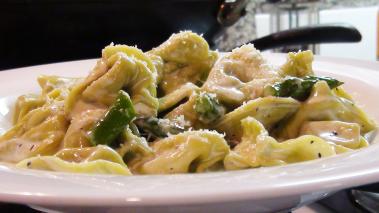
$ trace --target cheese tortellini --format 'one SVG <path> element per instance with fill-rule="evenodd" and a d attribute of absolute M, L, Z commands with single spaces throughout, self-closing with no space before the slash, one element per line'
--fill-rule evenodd
<path fill-rule="evenodd" d="M 32 158 L 26 159 L 18 163 L 17 166 L 21 168 L 26 168 L 43 170 L 82 173 L 114 174 L 127 175 L 132 175 L 128 168 L 123 161 L 120 155 L 112 149 L 106 146 L 100 145 L 96 147 L 64 149 L 58 152 L 53 156 L 37 156 Z"/>
<path fill-rule="evenodd" d="M 131 175 L 194 173 L 233 170 L 282 165 L 327 157 L 360 149 L 369 145 L 369 137 L 376 129 L 376 124 L 357 105 L 339 80 L 329 77 L 317 77 L 312 67 L 313 54 L 309 51 L 288 54 L 287 61 L 282 66 L 276 67 L 270 64 L 252 44 L 246 44 L 228 53 L 213 52 L 204 37 L 189 31 L 184 31 L 172 35 L 168 40 L 157 47 L 145 52 L 133 46 L 112 44 L 104 48 L 100 58 L 86 78 L 73 78 L 43 75 L 37 79 L 41 89 L 41 93 L 21 95 L 16 101 L 13 112 L 13 127 L 0 136 L 0 160 L 14 164 L 20 168 L 59 172 Z"/>
<path fill-rule="evenodd" d="M 310 50 L 296 53 L 288 53 L 287 60 L 285 64 L 280 67 L 279 72 L 280 75 L 286 77 L 284 76 L 303 77 L 313 75 L 312 63 L 313 61 L 313 54 Z"/>
<path fill-rule="evenodd" d="M 376 129 L 376 124 L 356 105 L 353 101 L 337 95 L 331 90 L 326 82 L 320 81 L 315 84 L 309 98 L 305 101 L 296 113 L 286 124 L 281 133 L 281 138 L 293 138 L 298 136 L 301 126 L 307 121 L 341 121 L 359 124 L 361 130 L 361 134 L 367 133 Z"/>
<path fill-rule="evenodd" d="M 128 91 L 134 103 L 137 113 L 143 115 L 148 115 L 153 116 L 157 114 L 158 106 L 158 100 L 156 96 L 156 84 L 157 72 L 153 63 L 147 55 L 137 48 L 124 45 L 111 45 L 104 48 L 102 58 L 89 76 L 83 81 L 75 86 L 69 95 L 65 104 L 68 112 L 75 113 L 75 104 L 78 108 L 83 108 L 80 104 L 81 101 L 86 103 L 97 104 L 101 106 L 107 107 L 115 101 L 118 91 L 124 89 Z M 82 109 L 77 110 L 84 111 Z"/>
<path fill-rule="evenodd" d="M 224 161 L 226 169 L 231 170 L 253 167 L 265 166 L 282 165 L 288 163 L 300 162 L 335 155 L 336 153 L 332 145 L 331 145 L 324 140 L 316 136 L 310 135 L 305 135 L 298 138 L 285 141 L 279 143 L 275 138 L 269 136 L 268 132 L 260 122 L 250 116 L 241 121 L 243 130 L 244 132 L 241 141 L 225 159 Z"/>
<path fill-rule="evenodd" d="M 229 147 L 221 134 L 209 131 L 189 131 L 177 135 L 169 136 L 168 138 L 162 139 L 154 143 L 153 147 L 152 147 L 155 154 L 151 159 L 147 159 L 138 169 L 140 173 L 146 174 L 177 173 L 198 172 L 202 172 L 214 166 L 217 162 L 222 161 L 229 151 Z"/>
<path fill-rule="evenodd" d="M 230 53 L 228 53 L 215 64 L 203 86 L 203 90 L 211 93 L 215 93 L 221 102 L 229 105 L 240 106 L 243 102 L 263 96 L 264 88 L 267 84 L 273 83 L 279 80 L 279 75 L 267 62 L 263 57 L 258 50 L 257 51 L 251 43 L 235 49 Z"/>
<path fill-rule="evenodd" d="M 267 97 L 249 101 L 233 111 L 225 115 L 216 126 L 217 131 L 225 132 L 227 137 L 231 139 L 239 140 L 241 137 L 243 131 L 240 124 L 241 120 L 245 118 L 250 116 L 255 118 L 261 122 L 267 129 L 272 129 L 274 125 L 279 123 L 282 119 L 288 118 L 294 113 L 296 112 L 300 105 L 297 101 L 291 98 Z"/>
<path fill-rule="evenodd" d="M 190 83 L 197 85 L 201 84 L 207 78 L 208 74 L 218 57 L 218 53 L 210 50 L 207 42 L 200 36 L 192 32 L 187 31 L 176 34 L 174 34 L 165 42 L 148 52 L 151 55 L 160 57 L 163 61 L 163 65 L 159 85 L 160 89 L 165 95 L 176 90 L 185 84 Z"/>

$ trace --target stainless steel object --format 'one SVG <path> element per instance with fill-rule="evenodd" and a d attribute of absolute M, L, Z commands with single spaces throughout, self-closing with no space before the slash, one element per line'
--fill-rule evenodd
<path fill-rule="evenodd" d="M 285 30 L 289 30 L 301 27 L 307 26 L 311 26 L 319 24 L 319 7 L 323 0 L 276 0 L 274 1 L 272 0 L 262 5 L 263 10 L 270 13 L 270 33 L 276 33 Z M 316 45 L 309 44 L 311 45 L 299 45 L 285 46 L 274 50 L 277 52 L 281 52 L 296 51 L 302 49 L 310 49 L 317 53 L 318 49 Z"/>

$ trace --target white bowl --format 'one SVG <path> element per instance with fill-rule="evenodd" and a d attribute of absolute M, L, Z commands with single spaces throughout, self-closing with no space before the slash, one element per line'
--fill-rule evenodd
<path fill-rule="evenodd" d="M 26 170 L 19 169 L 6 165 L 0 165 L 0 201 L 23 203 L 44 210 L 50 209 L 66 211 L 101 212 L 207 212 L 269 212 L 292 209 L 307 204 L 323 197 L 335 191 L 368 183 L 379 182 L 379 146 L 377 136 L 370 147 L 364 149 L 327 158 L 284 166 L 243 170 L 239 171 L 206 173 L 201 174 L 159 175 L 133 176 L 90 175 Z M 345 88 L 352 93 L 355 99 L 374 120 L 379 121 L 379 72 L 379 63 L 316 57 L 314 68 L 317 74 L 335 77 L 345 82 Z M 11 108 L 16 96 L 26 93 L 37 92 L 38 88 L 36 77 L 41 74 L 50 74 L 66 76 L 85 76 L 95 64 L 95 60 L 84 60 L 23 68 L 0 72 L 0 131 L 4 130 L 10 127 Z M 274 54 L 266 54 L 267 59 L 277 65 L 285 61 L 284 55 Z"/>

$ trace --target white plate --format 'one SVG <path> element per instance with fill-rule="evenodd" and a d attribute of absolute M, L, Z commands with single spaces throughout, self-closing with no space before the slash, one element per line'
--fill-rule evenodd
<path fill-rule="evenodd" d="M 361 150 L 328 158 L 284 166 L 244 170 L 240 171 L 199 174 L 132 176 L 85 175 L 24 170 L 0 165 L 0 201 L 25 203 L 30 205 L 65 211 L 83 210 L 84 212 L 125 211 L 149 212 L 153 211 L 166 212 L 237 212 L 263 212 L 285 210 L 309 203 L 320 198 L 336 190 L 379 181 L 379 143 L 375 143 L 371 146 Z M 356 100 L 374 120 L 379 121 L 379 75 L 376 71 L 379 67 L 379 63 L 317 57 L 314 66 L 317 74 L 336 77 L 345 82 L 345 88 L 352 93 Z M 0 127 L 8 128 L 12 103 L 17 95 L 38 91 L 36 77 L 41 74 L 50 74 L 68 76 L 85 76 L 95 64 L 95 60 L 84 60 L 23 68 L 0 72 Z M 284 59 L 283 55 L 267 54 L 267 58 L 275 64 L 282 63 Z M 377 137 L 373 142 L 379 141 Z"/>

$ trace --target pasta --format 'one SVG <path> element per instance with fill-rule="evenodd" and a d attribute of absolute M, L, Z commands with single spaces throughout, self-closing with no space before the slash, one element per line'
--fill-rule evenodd
<path fill-rule="evenodd" d="M 376 123 L 356 104 L 351 96 L 342 87 L 343 82 L 330 77 L 316 76 L 312 67 L 313 54 L 309 51 L 288 54 L 287 61 L 280 67 L 272 66 L 251 43 L 222 54 L 211 50 L 208 44 L 201 36 L 188 30 L 172 35 L 167 41 L 147 52 L 131 46 L 110 44 L 103 49 L 101 57 L 87 76 L 83 78 L 74 78 L 44 75 L 37 79 L 41 89 L 41 93 L 21 95 L 14 104 L 13 127 L 0 136 L 0 161 L 13 163 L 19 168 L 61 172 L 130 175 L 192 173 L 233 170 L 282 165 L 317 159 L 352 151 L 370 146 L 367 135 L 376 130 Z"/>
<path fill-rule="evenodd" d="M 251 100 L 263 96 L 264 87 L 266 84 L 276 82 L 280 76 L 266 61 L 261 55 L 258 50 L 255 49 L 253 45 L 249 44 L 236 49 L 229 53 L 228 53 L 215 64 L 203 86 L 203 89 L 208 92 L 216 94 L 220 102 L 230 105 L 239 106 L 245 101 Z"/>
<path fill-rule="evenodd" d="M 248 117 L 241 121 L 243 127 L 244 133 L 240 143 L 235 148 L 225 159 L 224 161 L 226 169 L 232 170 L 251 167 L 266 166 L 280 165 L 288 163 L 298 162 L 320 158 L 335 155 L 336 153 L 332 145 L 319 137 L 311 135 L 305 135 L 297 138 L 284 141 L 280 143 L 272 137 L 270 137 L 262 124 L 257 120 L 251 117 Z"/>
<path fill-rule="evenodd" d="M 79 148 L 63 149 L 58 152 L 53 156 L 38 156 L 23 160 L 17 164 L 18 167 L 44 170 L 63 171 L 67 172 L 84 173 L 114 174 L 131 175 L 130 171 L 123 161 L 121 157 L 112 149 L 106 146 L 99 145 L 95 147 L 85 148 Z"/>
<path fill-rule="evenodd" d="M 153 150 L 155 154 L 151 159 L 143 160 L 144 161 L 138 170 L 143 174 L 175 173 L 198 172 L 202 172 L 213 166 L 216 162 L 224 160 L 225 155 L 229 152 L 229 148 L 226 142 L 223 138 L 223 136 L 218 133 L 207 131 L 187 131 L 187 132 L 176 135 L 157 141 L 153 146 Z"/>

